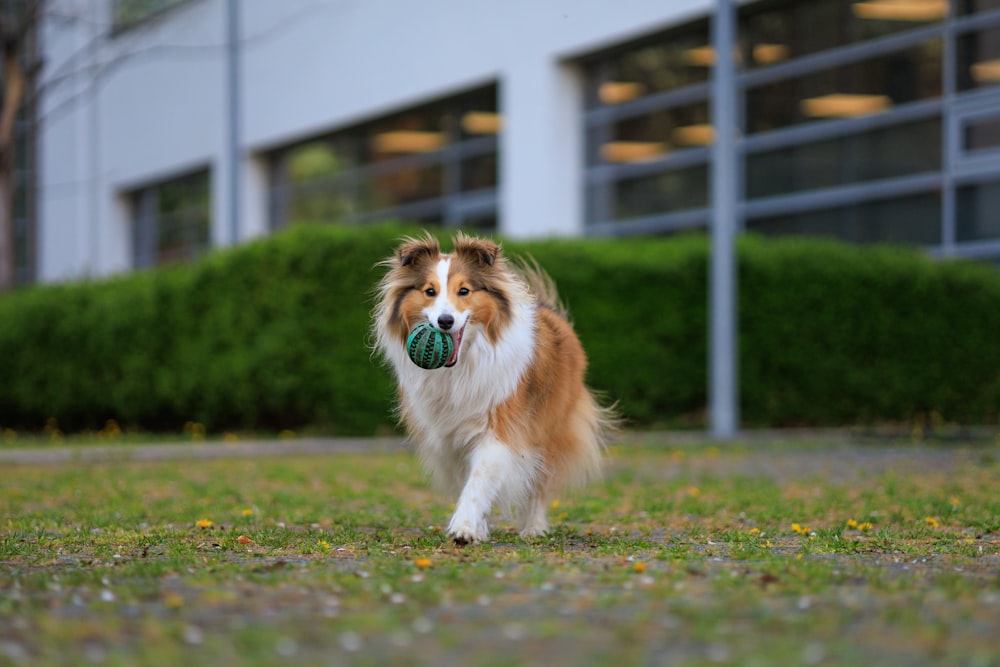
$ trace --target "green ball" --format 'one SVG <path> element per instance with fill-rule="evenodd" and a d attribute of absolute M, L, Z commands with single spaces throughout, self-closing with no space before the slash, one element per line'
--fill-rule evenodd
<path fill-rule="evenodd" d="M 406 346 L 409 358 L 419 367 L 430 370 L 443 367 L 451 357 L 454 350 L 454 342 L 451 336 L 442 332 L 426 322 L 415 327 L 410 333 L 407 339 Z"/>

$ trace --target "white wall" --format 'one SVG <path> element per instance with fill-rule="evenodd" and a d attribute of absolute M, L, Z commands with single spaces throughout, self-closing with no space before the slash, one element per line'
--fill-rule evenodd
<path fill-rule="evenodd" d="M 242 191 L 241 238 L 266 232 L 266 171 L 259 157 L 266 149 L 490 81 L 498 81 L 505 128 L 501 141 L 501 231 L 516 237 L 579 233 L 582 229 L 582 145 L 580 76 L 571 58 L 707 11 L 711 0 L 509 0 L 503 3 L 480 0 L 240 0 L 243 163 L 237 169 Z M 228 243 L 226 0 L 197 0 L 167 14 L 161 23 L 125 33 L 86 55 L 107 65 L 96 79 L 91 68 L 81 68 L 71 85 L 81 93 L 68 110 L 55 113 L 68 86 L 54 84 L 42 112 L 52 117 L 41 126 L 40 278 L 50 280 L 129 269 L 132 243 L 122 193 L 205 165 L 213 168 L 213 241 Z M 89 20 L 49 23 L 43 35 L 48 75 L 64 69 L 68 58 L 82 64 L 79 54 L 108 26 L 110 0 L 59 0 L 65 11 L 90 16 Z"/>

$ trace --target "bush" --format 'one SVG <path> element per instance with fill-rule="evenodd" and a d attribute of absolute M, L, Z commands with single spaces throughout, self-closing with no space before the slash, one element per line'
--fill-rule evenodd
<path fill-rule="evenodd" d="M 369 355 L 368 327 L 378 260 L 389 254 L 399 237 L 414 230 L 393 225 L 362 229 L 303 225 L 255 242 L 211 254 L 201 262 L 94 282 L 32 288 L 0 298 L 0 427 L 39 429 L 51 417 L 70 430 L 99 428 L 108 419 L 149 430 L 178 430 L 186 421 L 198 421 L 211 430 L 313 428 L 336 434 L 370 434 L 392 428 L 393 385 L 389 372 Z M 988 267 L 959 262 L 934 262 L 916 252 L 800 240 L 765 240 L 748 237 L 739 242 L 741 407 L 745 425 L 831 425 L 914 419 L 936 413 L 948 421 L 995 424 L 1000 406 L 1000 274 Z M 633 427 L 703 424 L 706 404 L 707 290 L 708 247 L 704 238 L 568 240 L 506 244 L 511 252 L 532 254 L 555 277 L 591 360 L 588 381 L 618 403 Z"/>

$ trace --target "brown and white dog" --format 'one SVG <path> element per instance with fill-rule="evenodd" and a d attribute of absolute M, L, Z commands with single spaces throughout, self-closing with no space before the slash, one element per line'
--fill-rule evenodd
<path fill-rule="evenodd" d="M 373 326 L 376 347 L 394 371 L 398 384 L 399 412 L 422 463 L 438 486 L 459 498 L 446 532 L 458 545 L 488 540 L 488 518 L 496 507 L 505 516 L 517 516 L 522 537 L 543 535 L 548 529 L 546 507 L 560 489 L 587 481 L 599 473 L 603 446 L 616 424 L 612 409 L 600 407 L 584 383 L 586 356 L 557 299 L 553 282 L 536 264 L 513 266 L 497 243 L 460 234 L 453 238 L 454 252 L 444 254 L 434 237 L 406 238 L 393 255 L 381 263 L 389 269 L 379 284 Z M 406 337 L 416 325 L 426 322 L 452 338 L 455 350 L 444 369 L 424 370 L 408 359 Z"/>

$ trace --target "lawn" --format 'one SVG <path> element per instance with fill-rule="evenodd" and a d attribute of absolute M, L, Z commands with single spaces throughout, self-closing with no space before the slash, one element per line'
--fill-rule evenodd
<path fill-rule="evenodd" d="M 526 542 L 502 522 L 488 544 L 457 549 L 442 534 L 451 502 L 431 491 L 409 452 L 141 462 L 128 461 L 5 466 L 0 477 L 0 665 L 385 665 L 657 665 L 1000 665 L 1000 446 L 863 445 L 840 443 L 673 445 L 665 443 L 613 447 L 605 481 L 553 502 L 551 535 Z"/>

